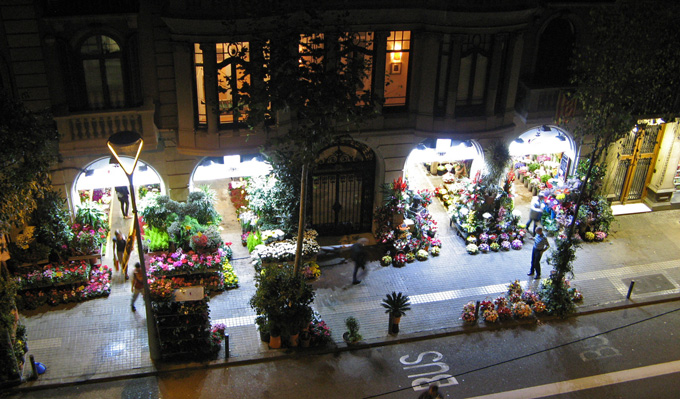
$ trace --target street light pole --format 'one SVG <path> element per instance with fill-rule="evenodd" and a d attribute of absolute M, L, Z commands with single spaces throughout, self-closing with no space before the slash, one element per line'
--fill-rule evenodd
<path fill-rule="evenodd" d="M 131 203 L 134 219 L 139 260 L 143 277 L 143 289 L 148 339 L 150 357 L 153 361 L 160 359 L 160 349 L 159 340 L 150 299 L 150 293 L 141 233 L 141 229 L 138 212 L 136 204 L 136 197 L 133 182 L 133 176 L 143 144 L 143 140 L 137 132 L 123 131 L 112 135 L 108 140 L 107 145 L 128 178 Z M 132 148 L 135 152 L 133 164 L 129 171 L 123 164 L 116 149 L 128 149 L 135 146 L 139 146 L 136 148 Z"/>

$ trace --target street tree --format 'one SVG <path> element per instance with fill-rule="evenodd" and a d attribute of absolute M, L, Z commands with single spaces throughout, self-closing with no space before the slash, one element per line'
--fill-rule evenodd
<path fill-rule="evenodd" d="M 250 61 L 244 64 L 243 76 L 241 80 L 242 106 L 248 109 L 247 123 L 252 128 L 263 125 L 268 133 L 268 140 L 263 151 L 268 157 L 278 182 L 292 200 L 285 202 L 288 208 L 281 211 L 291 230 L 297 219 L 298 239 L 295 273 L 299 270 L 300 256 L 305 220 L 304 206 L 306 179 L 320 150 L 336 142 L 339 138 L 360 126 L 362 122 L 375 113 L 375 105 L 380 103 L 365 86 L 371 67 L 372 40 L 370 34 L 351 31 L 344 22 L 345 16 L 338 14 L 318 13 L 311 7 L 283 11 L 270 21 L 272 29 L 265 29 L 251 42 Z M 268 128 L 275 122 L 279 128 L 275 129 Z"/>
<path fill-rule="evenodd" d="M 673 121 L 680 111 L 680 79 L 678 75 L 680 68 L 680 32 L 677 28 L 680 14 L 680 3 L 674 0 L 619 0 L 614 3 L 595 7 L 591 11 L 588 25 L 591 35 L 585 44 L 577 46 L 572 67 L 575 90 L 572 95 L 581 111 L 572 121 L 560 121 L 571 127 L 582 143 L 588 138 L 591 142 L 588 166 L 574 210 L 573 219 L 566 238 L 559 241 L 549 260 L 556 272 L 550 294 L 555 313 L 565 314 L 573 309 L 562 278 L 573 273 L 572 264 L 575 257 L 575 245 L 573 239 L 579 211 L 595 166 L 601 162 L 610 146 L 626 136 L 636 127 L 641 132 L 645 127 L 640 121 L 649 118 L 662 118 L 666 121 Z"/>

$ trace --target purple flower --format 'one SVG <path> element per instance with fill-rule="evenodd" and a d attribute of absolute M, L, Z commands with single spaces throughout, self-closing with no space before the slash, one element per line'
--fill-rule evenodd
<path fill-rule="evenodd" d="M 511 247 L 511 243 L 508 241 L 506 240 L 501 242 L 501 249 L 505 250 L 509 250 Z"/>
<path fill-rule="evenodd" d="M 522 249 L 523 244 L 521 240 L 517 239 L 516 239 L 512 241 L 511 245 L 513 249 L 518 250 Z"/>
<path fill-rule="evenodd" d="M 479 237 L 479 240 L 484 243 L 488 241 L 489 237 L 490 236 L 486 233 L 481 233 Z"/>
<path fill-rule="evenodd" d="M 485 243 L 481 243 L 478 248 L 481 252 L 485 253 L 489 251 L 490 249 L 490 248 L 489 244 Z"/>
<path fill-rule="evenodd" d="M 509 237 L 507 233 L 501 233 L 499 237 L 501 241 L 508 241 L 509 239 Z"/>

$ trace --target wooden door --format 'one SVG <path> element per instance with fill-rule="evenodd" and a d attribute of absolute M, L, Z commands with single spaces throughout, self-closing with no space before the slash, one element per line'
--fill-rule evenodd
<path fill-rule="evenodd" d="M 653 169 L 662 135 L 661 125 L 646 125 L 648 126 L 638 128 L 637 131 L 633 131 L 625 138 L 619 154 L 619 160 L 615 174 L 614 183 L 614 191 L 617 200 L 624 204 L 629 201 L 635 201 L 640 200 L 646 195 L 646 189 L 653 172 Z"/>

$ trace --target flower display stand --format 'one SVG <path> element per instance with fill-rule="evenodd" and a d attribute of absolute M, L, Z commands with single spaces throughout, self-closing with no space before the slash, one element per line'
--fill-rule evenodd
<path fill-rule="evenodd" d="M 207 298 L 203 295 L 200 300 L 180 301 L 152 302 L 153 314 L 158 332 L 162 360 L 176 359 L 201 359 L 215 354 L 211 341 L 211 329 L 208 304 Z"/>

